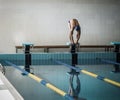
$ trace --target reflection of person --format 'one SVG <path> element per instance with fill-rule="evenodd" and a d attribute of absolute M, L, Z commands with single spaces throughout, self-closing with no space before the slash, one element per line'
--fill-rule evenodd
<path fill-rule="evenodd" d="M 74 100 L 79 100 L 79 96 L 78 98 L 80 91 L 80 80 L 78 76 L 78 72 L 76 73 L 74 73 L 70 74 L 70 81 L 69 79 L 70 83 L 70 87 L 68 93 L 68 94 L 74 98 Z M 77 84 L 76 88 L 74 88 L 73 83 L 74 76 L 76 76 L 76 84 Z"/>
<path fill-rule="evenodd" d="M 78 44 L 79 38 L 80 40 L 81 30 L 80 25 L 77 19 L 71 19 L 68 24 L 70 29 L 70 36 L 69 34 L 70 42 L 73 44 Z M 74 41 L 73 36 L 73 31 L 76 30 L 77 31 L 76 40 L 77 41 Z"/>

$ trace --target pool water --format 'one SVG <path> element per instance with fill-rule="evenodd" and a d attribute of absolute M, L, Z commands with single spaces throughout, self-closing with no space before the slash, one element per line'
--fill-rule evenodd
<path fill-rule="evenodd" d="M 26 100 L 66 100 L 62 96 L 56 93 L 48 88 L 44 86 L 32 79 L 26 76 L 23 76 L 20 71 L 10 66 L 6 66 L 6 76 L 8 79 L 22 96 Z M 81 98 L 83 98 L 87 100 L 120 100 L 120 88 L 117 87 L 109 84 L 103 81 L 99 80 L 87 75 L 80 73 L 79 77 L 81 84 L 81 88 L 79 96 Z M 35 75 L 43 79 L 57 87 L 62 90 L 66 92 L 68 92 L 69 88 L 69 80 L 70 76 L 66 73 L 70 70 L 67 67 L 59 65 L 41 65 L 37 66 L 31 66 L 32 68 L 32 73 L 33 71 Z M 113 66 L 111 65 L 79 65 L 79 67 L 86 70 L 102 76 L 104 76 L 115 81 L 120 82 L 120 73 L 115 74 L 110 72 L 113 70 Z M 19 66 L 22 68 L 23 68 L 23 66 Z M 76 85 L 75 83 L 74 85 Z"/>

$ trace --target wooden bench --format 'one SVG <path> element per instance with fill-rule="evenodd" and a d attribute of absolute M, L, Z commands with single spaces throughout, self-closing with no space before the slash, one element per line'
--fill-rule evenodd
<path fill-rule="evenodd" d="M 34 49 L 39 49 L 43 48 L 44 50 L 44 52 L 49 52 L 49 49 L 54 48 L 54 49 L 57 48 L 62 48 L 60 49 L 65 48 L 69 48 L 69 46 L 67 45 L 45 45 L 41 46 L 33 46 Z M 111 51 L 112 47 L 113 48 L 115 47 L 112 45 L 80 45 L 80 48 L 101 48 L 105 50 L 103 51 L 107 51 L 105 52 L 110 51 Z M 17 54 L 19 49 L 23 49 L 23 46 L 15 46 L 16 50 L 16 52 Z"/>

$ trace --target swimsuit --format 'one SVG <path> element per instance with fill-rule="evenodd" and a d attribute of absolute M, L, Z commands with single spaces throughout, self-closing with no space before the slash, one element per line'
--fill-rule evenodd
<path fill-rule="evenodd" d="M 80 27 L 81 26 L 77 25 L 73 28 L 77 31 L 80 31 Z M 70 21 L 67 22 L 70 23 Z"/>
<path fill-rule="evenodd" d="M 76 31 L 80 31 L 80 26 L 78 25 L 74 27 L 76 28 L 75 29 Z"/>

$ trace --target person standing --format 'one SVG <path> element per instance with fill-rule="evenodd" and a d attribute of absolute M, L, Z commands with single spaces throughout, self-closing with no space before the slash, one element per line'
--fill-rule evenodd
<path fill-rule="evenodd" d="M 71 19 L 71 21 L 70 19 L 68 23 L 70 31 L 69 37 L 71 44 L 78 44 L 78 42 L 80 38 L 81 34 L 81 30 L 80 25 L 77 19 Z M 75 41 L 73 35 L 74 33 L 75 30 L 77 32 L 76 36 L 76 40 Z"/>

